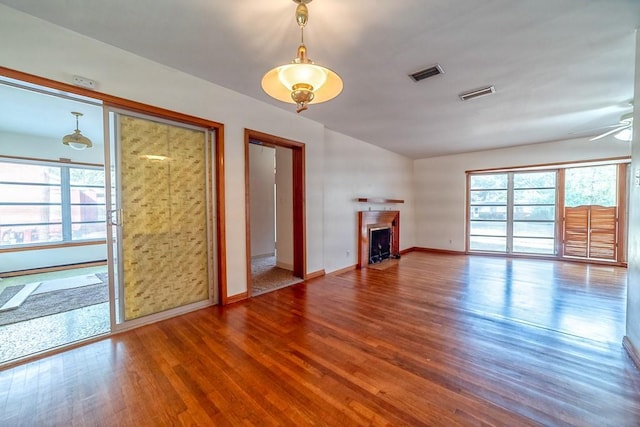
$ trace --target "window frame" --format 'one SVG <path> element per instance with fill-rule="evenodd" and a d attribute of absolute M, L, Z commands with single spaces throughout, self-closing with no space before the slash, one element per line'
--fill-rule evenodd
<path fill-rule="evenodd" d="M 508 255 L 545 256 L 557 256 L 558 222 L 558 169 L 546 169 L 544 170 L 508 170 L 479 173 L 467 172 L 467 214 L 466 251 L 474 253 L 491 253 Z M 554 187 L 516 187 L 515 180 L 516 175 L 532 174 L 533 173 L 554 173 Z M 550 206 L 554 209 L 553 219 L 533 220 L 516 219 L 516 208 L 523 207 Z M 517 223 L 530 223 L 551 224 L 553 229 L 553 237 L 540 236 L 534 237 L 530 236 L 516 235 L 514 228 Z M 521 190 L 554 190 L 554 203 L 524 203 L 516 200 L 516 192 Z M 550 240 L 554 243 L 552 253 L 544 252 L 524 252 L 515 250 L 515 243 L 517 239 L 535 239 Z M 506 211 L 504 220 L 480 219 L 472 219 L 472 210 L 477 207 L 490 207 L 493 206 L 503 207 Z M 472 193 L 481 191 L 501 191 L 506 192 L 506 200 L 501 204 L 487 204 L 473 202 Z M 490 176 L 488 175 L 505 176 L 505 186 L 492 188 L 472 188 L 472 180 L 474 176 Z M 472 222 L 481 223 L 500 223 L 505 225 L 505 235 L 493 235 L 472 233 Z M 495 238 L 504 240 L 504 250 L 482 249 L 471 249 L 473 237 Z"/>
<path fill-rule="evenodd" d="M 48 242 L 20 243 L 8 245 L 0 245 L 0 253 L 34 250 L 51 248 L 102 244 L 106 244 L 106 201 L 102 203 L 73 203 L 71 195 L 72 189 L 76 187 L 101 189 L 104 193 L 106 190 L 104 185 L 87 184 L 71 184 L 70 176 L 72 169 L 95 170 L 104 172 L 104 166 L 100 164 L 85 163 L 66 161 L 57 161 L 0 155 L 0 167 L 4 164 L 17 164 L 43 166 L 53 168 L 59 168 L 60 180 L 58 184 L 41 183 L 28 181 L 24 182 L 14 181 L 0 181 L 0 184 L 32 186 L 42 186 L 59 188 L 60 194 L 60 202 L 48 203 L 46 205 L 54 207 L 59 207 L 61 214 L 60 222 L 24 223 L 14 223 L 2 224 L 2 227 L 29 227 L 43 225 L 59 225 L 61 230 L 61 239 Z M 105 225 L 105 237 L 78 239 L 73 238 L 73 225 L 91 224 L 101 223 Z M 102 207 L 103 214 L 98 216 L 104 219 L 92 221 L 73 221 L 73 207 L 94 206 Z M 0 194 L 0 207 L 7 206 L 40 206 L 46 203 L 22 202 L 6 202 L 2 200 Z"/>
<path fill-rule="evenodd" d="M 626 266 L 626 235 L 628 227 L 627 220 L 628 216 L 627 209 L 627 182 L 630 178 L 628 174 L 631 158 L 627 156 L 568 162 L 562 162 L 534 165 L 527 165 L 518 167 L 466 170 L 465 242 L 465 253 L 471 254 L 504 256 L 509 257 L 529 257 L 553 259 L 573 259 L 566 258 L 563 252 L 563 226 L 564 220 L 563 216 L 565 191 L 565 170 L 572 168 L 617 165 L 618 199 L 618 243 L 617 260 L 604 262 L 610 264 Z M 555 233 L 554 254 L 545 254 L 516 252 L 479 250 L 470 248 L 471 198 L 471 175 L 497 174 L 501 173 L 540 172 L 556 170 Z M 587 262 L 599 262 L 592 259 L 580 261 Z"/>

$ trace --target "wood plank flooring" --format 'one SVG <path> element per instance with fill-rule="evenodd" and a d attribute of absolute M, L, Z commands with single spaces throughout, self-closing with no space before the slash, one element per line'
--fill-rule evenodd
<path fill-rule="evenodd" d="M 624 268 L 549 261 L 469 256 L 411 253 L 387 270 L 357 270 L 317 279 L 228 306 L 202 310 L 0 372 L 0 426 L 63 425 L 67 426 L 270 425 L 302 426 L 306 425 L 517 426 L 552 425 L 597 426 L 640 426 L 640 374 L 621 347 L 624 330 L 626 272 Z"/>

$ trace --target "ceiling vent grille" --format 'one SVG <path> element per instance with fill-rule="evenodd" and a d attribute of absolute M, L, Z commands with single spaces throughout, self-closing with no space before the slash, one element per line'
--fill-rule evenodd
<path fill-rule="evenodd" d="M 460 99 L 464 101 L 483 96 L 495 93 L 495 88 L 493 85 L 487 87 L 478 89 L 471 91 L 459 94 Z"/>
<path fill-rule="evenodd" d="M 416 72 L 408 75 L 412 80 L 416 82 L 444 73 L 443 68 L 438 64 L 433 66 Z"/>

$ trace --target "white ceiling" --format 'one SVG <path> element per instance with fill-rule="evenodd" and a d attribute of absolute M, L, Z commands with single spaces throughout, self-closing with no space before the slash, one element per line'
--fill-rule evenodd
<path fill-rule="evenodd" d="M 418 158 L 595 135 L 630 111 L 634 80 L 635 28 L 640 27 L 640 0 L 316 0 L 309 4 L 309 23 L 304 33 L 310 59 L 335 71 L 343 78 L 345 89 L 338 99 L 312 106 L 303 114 L 331 129 L 413 158 Z M 264 72 L 294 58 L 300 35 L 294 19 L 295 4 L 290 0 L 0 0 L 6 5 L 287 110 L 295 114 L 295 106 L 270 99 L 259 87 Z M 415 84 L 407 75 L 438 62 L 446 73 Z M 463 102 L 458 99 L 458 93 L 495 84 L 496 94 Z"/>

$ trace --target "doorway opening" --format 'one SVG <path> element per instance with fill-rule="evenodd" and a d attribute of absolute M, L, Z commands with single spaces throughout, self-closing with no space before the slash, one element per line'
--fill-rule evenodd
<path fill-rule="evenodd" d="M 625 262 L 626 216 L 626 197 L 627 163 L 578 167 L 564 169 L 561 178 L 564 182 L 562 245 L 562 255 L 566 258 L 599 261 Z"/>
<path fill-rule="evenodd" d="M 110 331 L 109 297 L 106 261 L 105 190 L 104 152 L 102 148 L 103 118 L 101 101 L 10 78 L 4 76 L 0 81 L 0 210 L 0 343 L 0 364 L 91 338 Z M 85 147 L 63 144 L 76 127 L 93 145 Z"/>
<path fill-rule="evenodd" d="M 17 319 L 18 311 L 12 312 L 12 321 L 0 327 L 0 362 L 2 366 L 66 347 L 117 331 L 157 321 L 221 302 L 227 302 L 224 239 L 224 174 L 222 125 L 211 121 L 87 90 L 52 80 L 0 67 L 0 230 L 0 306 L 9 305 L 8 311 L 33 297 L 39 301 L 57 296 L 56 312 L 46 310 Z M 169 275 L 153 283 L 156 288 L 163 287 L 168 303 L 148 308 L 130 298 L 128 307 L 140 310 L 132 314 L 121 310 L 132 284 L 140 282 L 137 276 L 127 275 L 132 269 L 120 269 L 116 263 L 132 263 L 148 267 L 133 256 L 123 256 L 128 245 L 141 234 L 157 248 L 171 246 L 170 255 L 175 257 L 189 292 L 184 292 Z M 155 182 L 155 186 L 145 188 L 145 197 L 152 193 L 164 199 L 168 188 L 171 204 L 168 219 L 153 217 L 145 211 L 138 219 L 127 217 L 136 201 L 127 185 L 132 182 L 128 173 L 121 173 L 123 163 L 131 160 L 128 170 L 156 176 L 156 180 L 137 180 L 136 184 Z M 138 142 L 154 152 L 122 152 L 136 145 L 136 130 L 144 133 L 144 141 L 152 141 L 154 145 Z M 200 274 L 195 278 L 184 265 L 198 263 Z M 14 341 L 27 351 L 4 352 Z M 65 327 L 51 330 L 52 316 L 58 316 L 57 325 Z M 70 135 L 81 132 L 82 148 Z M 158 261 L 150 268 L 169 264 Z M 35 336 L 50 339 L 36 342 Z M 148 120 L 139 120 L 146 111 Z M 124 232 L 122 218 L 128 220 Z M 74 301 L 81 294 L 81 302 Z"/>
<path fill-rule="evenodd" d="M 304 186 L 304 144 L 246 129 L 245 136 L 247 234 L 247 273 L 248 295 L 254 296 L 300 282 L 305 279 Z"/>

